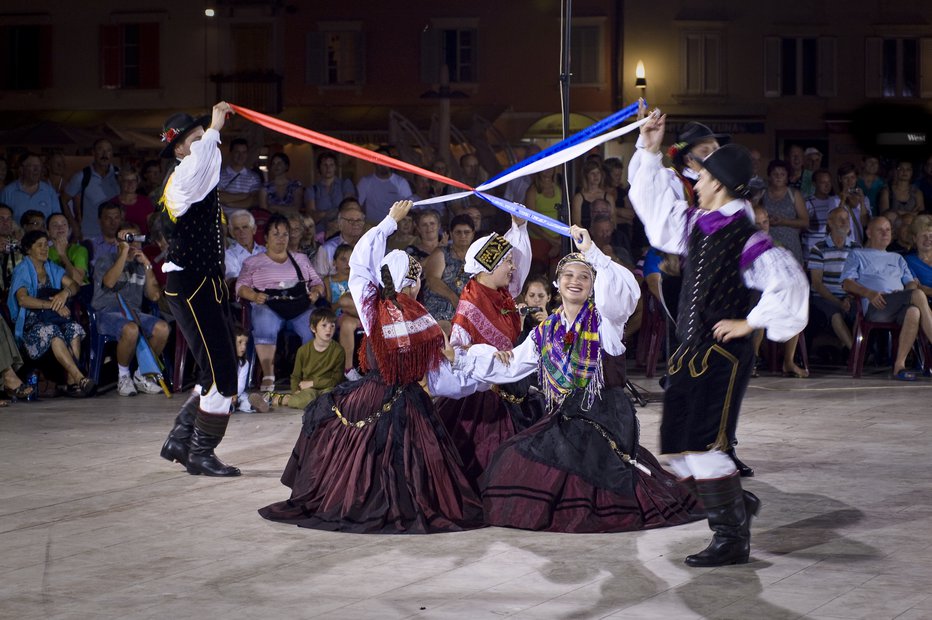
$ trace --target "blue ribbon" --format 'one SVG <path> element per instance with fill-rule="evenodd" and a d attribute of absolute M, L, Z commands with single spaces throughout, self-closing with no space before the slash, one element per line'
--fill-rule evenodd
<path fill-rule="evenodd" d="M 566 224 L 532 210 L 520 204 L 508 201 L 499 197 L 481 192 L 473 192 L 479 197 L 496 207 L 509 213 L 564 236 L 570 237 L 570 228 Z"/>
<path fill-rule="evenodd" d="M 606 131 L 619 124 L 630 117 L 637 114 L 638 108 L 638 103 L 634 103 L 626 107 L 542 151 L 519 162 L 488 180 L 484 183 L 489 183 L 543 158 L 551 155 L 566 148 L 580 143 Z"/>

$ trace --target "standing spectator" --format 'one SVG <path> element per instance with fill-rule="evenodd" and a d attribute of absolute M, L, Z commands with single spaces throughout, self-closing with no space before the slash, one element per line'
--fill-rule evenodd
<path fill-rule="evenodd" d="M 761 203 L 768 213 L 770 222 L 770 236 L 781 246 L 787 249 L 802 266 L 803 256 L 800 238 L 800 231 L 809 228 L 809 217 L 800 192 L 788 186 L 787 180 L 790 170 L 786 162 L 775 160 L 768 165 L 768 188 L 763 194 Z"/>
<path fill-rule="evenodd" d="M 879 161 L 877 157 L 872 155 L 866 155 L 863 159 L 862 169 L 857 181 L 857 186 L 867 198 L 871 217 L 877 215 L 876 210 L 879 204 L 881 191 L 886 187 L 886 183 L 883 178 L 879 175 Z"/>
<path fill-rule="evenodd" d="M 156 210 L 149 197 L 138 193 L 140 181 L 138 171 L 126 166 L 119 172 L 118 177 L 121 193 L 110 202 L 121 204 L 123 212 L 123 221 L 134 224 L 138 227 L 140 234 L 148 234 L 148 224 L 150 215 Z"/>
<path fill-rule="evenodd" d="M 228 221 L 229 232 L 235 241 L 225 250 L 225 278 L 229 280 L 238 278 L 244 261 L 250 257 L 260 254 L 266 251 L 265 247 L 255 242 L 256 224 L 253 216 L 248 210 L 235 210 L 229 214 Z"/>
<path fill-rule="evenodd" d="M 842 205 L 848 210 L 851 222 L 852 240 L 859 245 L 864 244 L 864 228 L 870 217 L 871 207 L 867 198 L 857 186 L 857 177 L 855 165 L 850 162 L 840 165 L 837 171 L 838 193 Z"/>
<path fill-rule="evenodd" d="M 836 195 L 832 195 L 832 182 L 830 172 L 821 168 L 813 173 L 814 194 L 806 199 L 806 207 L 809 217 L 809 226 L 802 234 L 802 247 L 804 255 L 808 255 L 808 250 L 826 237 L 828 214 L 840 204 L 840 198 Z"/>
<path fill-rule="evenodd" d="M 430 179 L 431 196 L 440 196 L 445 195 L 454 191 L 458 191 L 439 181 Z M 443 176 L 449 177 L 449 169 L 447 163 L 441 159 L 436 159 L 431 165 L 431 170 L 436 173 Z"/>
<path fill-rule="evenodd" d="M 64 155 L 61 151 L 56 149 L 46 159 L 44 173 L 44 178 L 59 196 L 63 193 L 66 182 L 64 175 L 66 168 L 66 163 Z"/>
<path fill-rule="evenodd" d="M 556 168 L 551 168 L 535 174 L 525 197 L 525 205 L 532 210 L 557 220 L 562 220 L 560 213 L 563 201 L 562 190 L 555 181 Z M 529 232 L 531 241 L 533 266 L 532 271 L 539 272 L 552 273 L 562 249 L 562 242 L 559 235 L 535 225 Z"/>
<path fill-rule="evenodd" d="M 848 254 L 842 276 L 843 290 L 861 297 L 862 310 L 866 320 L 874 322 L 898 322 L 901 326 L 897 351 L 893 366 L 893 379 L 901 381 L 916 381 L 915 373 L 906 370 L 906 358 L 912 349 L 920 328 L 927 339 L 932 340 L 932 310 L 903 256 L 885 250 L 892 240 L 892 228 L 888 219 L 883 216 L 878 216 L 870 221 L 867 228 L 867 242 L 864 248 L 854 249 Z"/>
<path fill-rule="evenodd" d="M 274 359 L 278 334 L 287 324 L 299 334 L 303 344 L 313 338 L 308 321 L 313 305 L 323 295 L 323 283 L 305 255 L 289 253 L 288 248 L 290 231 L 288 219 L 280 214 L 272 214 L 266 225 L 267 252 L 246 259 L 236 283 L 236 295 L 252 303 L 251 324 L 256 349 L 263 375 L 260 391 L 270 391 L 274 389 L 275 379 Z M 295 316 L 285 317 L 268 304 L 271 292 L 289 289 L 301 285 L 309 300 L 306 310 Z"/>
<path fill-rule="evenodd" d="M 28 356 L 33 360 L 39 360 L 50 350 L 66 374 L 67 392 L 69 396 L 89 396 L 93 391 L 96 384 L 78 368 L 75 360 L 80 359 L 81 341 L 85 335 L 83 328 L 71 318 L 71 311 L 65 303 L 77 293 L 78 287 L 59 266 L 48 260 L 49 247 L 47 234 L 42 231 L 33 231 L 23 236 L 22 251 L 26 258 L 15 268 L 7 302 L 17 341 L 22 342 Z"/>
<path fill-rule="evenodd" d="M 287 175 L 290 168 L 290 158 L 284 153 L 279 152 L 272 155 L 269 161 L 269 180 L 259 191 L 259 207 L 270 212 L 288 215 L 297 214 L 301 212 L 304 206 L 304 187 L 300 181 L 290 179 Z"/>
<path fill-rule="evenodd" d="M 462 291 L 470 277 L 464 270 L 466 254 L 475 237 L 474 223 L 469 216 L 462 214 L 453 218 L 450 225 L 451 244 L 435 249 L 424 263 L 425 284 L 422 288 L 425 307 L 447 334 L 450 329 L 449 322 L 453 317 Z"/>
<path fill-rule="evenodd" d="M 822 168 L 823 155 L 816 147 L 808 147 L 804 153 L 804 168 L 814 174 L 818 170 Z"/>
<path fill-rule="evenodd" d="M 9 177 L 9 168 L 7 160 L 5 157 L 0 156 L 0 189 L 3 189 L 6 185 L 8 181 Z"/>
<path fill-rule="evenodd" d="M 451 204 L 451 210 L 454 215 L 460 214 L 468 207 L 478 208 L 483 217 L 483 222 L 491 231 L 497 226 L 499 217 L 503 212 L 475 195 L 472 194 Z M 467 153 L 460 157 L 459 165 L 461 172 L 459 180 L 470 187 L 477 187 L 486 181 L 487 177 L 482 170 L 477 156 L 471 153 Z M 487 232 L 477 229 L 476 235 Z"/>
<path fill-rule="evenodd" d="M 112 202 L 106 202 L 97 207 L 100 233 L 90 239 L 92 248 L 91 262 L 92 266 L 102 256 L 116 254 L 118 242 L 116 238 L 116 234 L 123 223 L 123 208 L 121 204 Z"/>
<path fill-rule="evenodd" d="M 358 202 L 364 210 L 366 222 L 375 224 L 383 220 L 394 202 L 406 199 L 412 194 L 410 186 L 405 179 L 384 165 L 375 165 L 374 173 L 363 177 L 358 184 Z M 391 156 L 388 149 L 381 147 L 376 152 L 387 156 Z"/>
<path fill-rule="evenodd" d="M 354 198 L 348 197 L 343 200 L 338 209 L 339 213 L 337 221 L 339 233 L 322 244 L 317 252 L 314 262 L 315 271 L 322 276 L 333 274 L 333 255 L 338 245 L 347 244 L 353 247 L 365 231 L 365 216 L 359 202 Z"/>
<path fill-rule="evenodd" d="M 914 242 L 911 230 L 911 227 L 915 217 L 914 213 L 904 213 L 899 215 L 893 225 L 893 240 L 891 244 L 888 248 L 888 251 L 897 253 L 904 256 L 912 252 L 914 247 Z"/>
<path fill-rule="evenodd" d="M 248 210 L 258 205 L 259 193 L 262 187 L 262 182 L 259 174 L 245 167 L 249 156 L 248 142 L 240 137 L 232 140 L 229 147 L 230 161 L 221 171 L 219 187 L 221 204 L 225 211 L 242 210 Z"/>
<path fill-rule="evenodd" d="M 162 183 L 162 176 L 161 163 L 157 160 L 147 160 L 141 166 L 139 172 L 139 181 L 136 192 L 147 197 L 153 205 L 157 204 L 161 197 Z"/>
<path fill-rule="evenodd" d="M 927 297 L 932 298 L 932 216 L 923 214 L 915 217 L 911 229 L 915 245 L 915 251 L 904 258 L 918 281 L 918 286 Z"/>
<path fill-rule="evenodd" d="M 318 231 L 327 234 L 335 231 L 337 227 L 338 207 L 346 197 L 356 197 L 356 190 L 351 179 L 337 177 L 338 165 L 337 154 L 331 151 L 323 151 L 317 157 L 316 163 L 318 174 L 318 181 L 309 188 L 305 195 L 308 213 L 315 219 Z"/>
<path fill-rule="evenodd" d="M 571 219 L 573 224 L 589 229 L 592 220 L 591 211 L 592 202 L 599 199 L 609 202 L 614 211 L 615 199 L 607 190 L 604 185 L 604 174 L 601 167 L 597 162 L 591 160 L 584 163 L 581 189 L 573 197 L 571 205 Z"/>
<path fill-rule="evenodd" d="M 397 229 L 388 239 L 387 250 L 391 251 L 396 249 L 403 250 L 414 242 L 416 238 L 415 231 L 414 220 L 410 212 L 404 216 L 398 223 Z M 412 211 L 416 211 L 412 207 Z"/>
<path fill-rule="evenodd" d="M 923 164 L 922 173 L 915 185 L 923 195 L 923 204 L 932 209 L 932 155 L 930 155 Z"/>
<path fill-rule="evenodd" d="M 128 222 L 123 224 L 117 234 L 118 249 L 115 255 L 102 256 L 95 264 L 94 293 L 91 305 L 97 312 L 97 330 L 102 335 L 117 339 L 118 391 L 120 396 L 134 396 L 139 392 L 154 394 L 162 392 L 160 386 L 137 370 L 131 376 L 129 367 L 135 357 L 137 344 L 141 329 L 156 357 L 161 355 L 171 330 L 166 322 L 141 311 L 143 298 L 157 303 L 161 295 L 161 289 L 156 279 L 151 262 L 142 250 L 142 244 L 137 241 L 129 241 L 129 235 L 139 235 L 139 227 L 134 223 Z M 122 298 L 128 308 L 134 312 L 139 324 L 125 315 L 118 295 Z"/>
<path fill-rule="evenodd" d="M 802 147 L 796 144 L 790 144 L 786 149 L 785 153 L 788 176 L 787 185 L 792 188 L 798 190 L 804 198 L 812 194 L 812 171 L 805 167 L 805 156 Z"/>
<path fill-rule="evenodd" d="M 49 260 L 65 269 L 67 275 L 80 286 L 86 282 L 89 264 L 87 248 L 79 243 L 71 241 L 71 231 L 67 218 L 61 213 L 56 213 L 48 217 L 46 224 L 50 242 L 49 253 Z"/>
<path fill-rule="evenodd" d="M 842 345 L 850 350 L 854 344 L 849 326 L 854 317 L 850 299 L 842 286 L 841 276 L 848 253 L 857 247 L 850 239 L 850 214 L 844 207 L 835 207 L 829 214 L 827 224 L 829 233 L 811 249 L 808 264 L 811 279 L 810 320 L 821 318 L 829 323 Z"/>
<path fill-rule="evenodd" d="M 526 194 L 531 182 L 531 175 L 525 175 L 516 178 L 508 182 L 505 186 L 503 197 L 512 202 L 523 204 Z M 540 152 L 540 148 L 536 143 L 531 143 L 525 146 L 524 157 L 525 160 L 535 155 Z"/>
<path fill-rule="evenodd" d="M 903 160 L 898 163 L 895 169 L 895 175 L 890 185 L 882 190 L 880 197 L 879 214 L 886 216 L 893 224 L 899 216 L 906 213 L 919 214 L 925 212 L 925 204 L 923 195 L 916 186 L 912 184 L 913 167 L 911 162 Z"/>
<path fill-rule="evenodd" d="M 58 195 L 50 184 L 40 179 L 42 172 L 42 162 L 38 155 L 30 153 L 22 160 L 19 179 L 5 186 L 0 193 L 0 202 L 11 207 L 13 211 L 15 220 L 19 220 L 27 210 L 39 211 L 44 219 L 53 213 L 61 211 Z"/>
<path fill-rule="evenodd" d="M 93 237 L 101 233 L 98 218 L 98 207 L 121 193 L 117 178 L 118 170 L 112 163 L 113 151 L 111 143 L 105 139 L 98 139 L 93 146 L 93 162 L 74 175 L 68 183 L 62 196 L 62 205 L 71 205 L 70 213 L 66 212 L 73 220 L 72 224 L 75 234 L 79 240 Z"/>

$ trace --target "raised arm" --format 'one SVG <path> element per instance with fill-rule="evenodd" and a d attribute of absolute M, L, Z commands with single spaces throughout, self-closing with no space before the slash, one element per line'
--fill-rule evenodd
<path fill-rule="evenodd" d="M 512 216 L 512 227 L 503 235 L 513 247 L 512 251 L 515 269 L 509 287 L 511 295 L 516 298 L 520 294 L 531 267 L 531 246 L 526 221 Z"/>
<path fill-rule="evenodd" d="M 189 155 L 185 156 L 174 170 L 165 187 L 164 197 L 166 206 L 173 217 L 178 217 L 184 214 L 192 204 L 201 200 L 218 185 L 222 159 L 219 148 L 220 140 L 220 130 L 223 126 L 226 115 L 232 112 L 228 103 L 220 102 L 214 106 L 211 125 L 204 133 L 201 139 L 191 144 Z"/>

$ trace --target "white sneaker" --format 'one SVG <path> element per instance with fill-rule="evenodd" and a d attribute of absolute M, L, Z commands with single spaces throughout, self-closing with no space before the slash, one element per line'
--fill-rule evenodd
<path fill-rule="evenodd" d="M 133 383 L 138 391 L 147 394 L 157 394 L 162 392 L 161 387 L 150 378 L 139 374 L 138 370 L 133 377 Z"/>
<path fill-rule="evenodd" d="M 137 395 L 137 390 L 134 384 L 133 378 L 129 375 L 126 375 L 119 378 L 118 383 L 118 393 L 122 396 L 133 396 Z"/>
<path fill-rule="evenodd" d="M 346 371 L 345 376 L 349 381 L 359 381 L 362 377 L 358 371 L 354 368 L 349 369 L 351 370 Z"/>

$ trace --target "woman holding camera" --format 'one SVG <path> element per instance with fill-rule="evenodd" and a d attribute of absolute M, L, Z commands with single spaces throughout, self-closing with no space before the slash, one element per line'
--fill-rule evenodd
<path fill-rule="evenodd" d="M 504 236 L 494 233 L 474 241 L 466 251 L 464 271 L 471 276 L 462 291 L 453 320 L 450 342 L 459 358 L 473 344 L 489 344 L 500 350 L 510 350 L 517 344 L 521 331 L 521 317 L 513 297 L 519 294 L 530 268 L 531 249 L 526 222 L 513 217 L 513 226 Z M 543 414 L 542 404 L 538 399 L 528 398 L 529 379 L 518 383 L 491 387 L 488 391 L 478 392 L 462 399 L 439 398 L 436 404 L 438 414 L 445 424 L 462 458 L 465 470 L 471 481 L 476 482 L 486 467 L 493 453 L 501 443 L 533 423 Z"/>
<path fill-rule="evenodd" d="M 323 283 L 305 254 L 289 252 L 290 226 L 288 218 L 280 214 L 272 214 L 265 226 L 266 252 L 246 259 L 236 283 L 236 295 L 252 303 L 251 323 L 257 354 L 263 374 L 260 390 L 273 391 L 275 383 L 274 360 L 278 333 L 287 325 L 297 332 L 304 344 L 312 339 L 308 318 L 313 307 L 323 294 Z"/>

